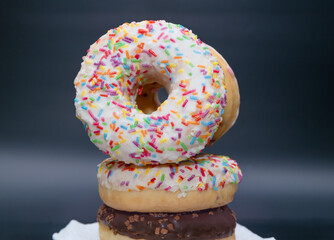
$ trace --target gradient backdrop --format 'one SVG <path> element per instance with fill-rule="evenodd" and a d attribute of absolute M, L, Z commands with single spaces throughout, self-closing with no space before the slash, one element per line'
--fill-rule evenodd
<path fill-rule="evenodd" d="M 184 1 L 177 0 L 161 1 L 85 1 L 81 0 L 53 1 L 11 1 L 0 2 L 1 22 L 1 40 L 0 149 L 0 239 L 51 239 L 52 233 L 62 228 L 73 218 L 86 223 L 95 221 L 96 212 L 101 202 L 97 193 L 96 165 L 106 157 L 90 142 L 79 120 L 75 119 L 73 81 L 80 67 L 81 60 L 89 46 L 110 28 L 116 27 L 124 22 L 138 21 L 146 19 L 163 19 L 186 26 L 191 29 L 205 42 L 217 49 L 227 60 L 235 72 L 240 85 L 241 101 L 240 117 L 234 127 L 221 139 L 211 147 L 206 148 L 205 152 L 228 155 L 237 160 L 244 173 L 244 179 L 231 206 L 235 210 L 239 222 L 264 237 L 274 236 L 278 239 L 334 239 L 334 184 L 333 95 L 334 13 L 332 1 L 250 0 Z"/>

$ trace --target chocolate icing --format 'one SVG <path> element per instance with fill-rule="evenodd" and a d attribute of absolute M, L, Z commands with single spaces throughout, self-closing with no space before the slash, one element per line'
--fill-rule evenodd
<path fill-rule="evenodd" d="M 97 221 L 107 226 L 114 231 L 115 234 L 125 235 L 131 238 L 136 239 L 158 240 L 159 239 L 173 240 L 177 239 L 181 240 L 185 239 L 198 240 L 210 240 L 224 238 L 231 236 L 234 232 L 236 224 L 236 218 L 234 212 L 226 206 L 213 209 L 209 209 L 200 211 L 176 213 L 145 213 L 120 211 L 109 207 L 103 204 L 98 211 Z"/>

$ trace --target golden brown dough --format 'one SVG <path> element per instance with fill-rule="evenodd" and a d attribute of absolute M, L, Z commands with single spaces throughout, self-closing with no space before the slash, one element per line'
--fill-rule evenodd
<path fill-rule="evenodd" d="M 225 75 L 225 80 L 227 92 L 227 101 L 223 116 L 223 121 L 215 133 L 211 142 L 212 143 L 219 139 L 222 135 L 226 133 L 234 124 L 238 116 L 240 103 L 240 97 L 238 83 L 236 78 L 232 70 L 225 59 L 213 48 L 209 47 L 212 54 L 217 58 L 219 63 L 222 68 Z"/>
<path fill-rule="evenodd" d="M 196 190 L 188 192 L 185 197 L 178 197 L 181 193 L 180 191 L 172 192 L 161 190 L 157 190 L 145 189 L 141 191 L 118 191 L 107 188 L 99 184 L 99 190 L 100 196 L 103 202 L 110 207 L 120 210 L 132 212 L 132 211 L 141 212 L 176 212 L 195 211 L 218 207 L 226 205 L 232 201 L 237 188 L 237 184 L 226 184 L 223 188 L 219 188 L 218 191 L 211 189 L 203 191 L 198 191 Z"/>

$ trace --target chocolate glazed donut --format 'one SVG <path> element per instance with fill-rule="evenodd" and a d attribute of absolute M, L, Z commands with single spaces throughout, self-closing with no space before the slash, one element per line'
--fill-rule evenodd
<path fill-rule="evenodd" d="M 213 209 L 192 212 L 174 213 L 145 213 L 120 211 L 109 207 L 103 204 L 98 211 L 97 222 L 106 226 L 115 234 L 124 235 L 134 239 L 141 239 L 156 240 L 160 239 L 173 240 L 177 239 L 182 240 L 186 239 L 197 240 L 210 240 L 227 238 L 234 235 L 234 230 L 236 226 L 236 218 L 234 212 L 226 206 Z"/>

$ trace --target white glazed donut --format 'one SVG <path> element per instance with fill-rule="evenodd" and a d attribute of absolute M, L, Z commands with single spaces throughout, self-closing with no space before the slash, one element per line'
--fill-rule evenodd
<path fill-rule="evenodd" d="M 240 103 L 240 97 L 238 83 L 236 78 L 232 69 L 224 58 L 212 47 L 208 46 L 210 51 L 218 60 L 218 62 L 224 73 L 225 84 L 226 90 L 226 105 L 224 109 L 223 120 L 222 122 L 213 136 L 210 142 L 210 144 L 214 143 L 234 125 L 238 116 Z M 158 94 L 158 90 L 163 87 L 157 83 L 153 83 L 151 84 L 147 84 L 143 86 L 142 93 L 141 95 L 137 95 L 136 101 L 138 106 L 144 113 L 149 114 L 153 112 L 161 105 Z"/>
<path fill-rule="evenodd" d="M 222 115 L 226 102 L 226 92 L 223 71 L 216 58 L 210 51 L 208 46 L 202 42 L 189 30 L 181 26 L 163 21 L 144 21 L 127 23 L 115 29 L 110 30 L 93 44 L 84 58 L 81 69 L 74 81 L 76 92 L 75 104 L 77 117 L 83 122 L 91 140 L 97 147 L 114 159 L 120 159 L 125 162 L 140 165 L 177 162 L 184 160 L 199 153 L 212 138 L 222 121 Z M 168 99 L 162 103 L 158 109 L 150 114 L 143 113 L 136 104 L 136 97 L 141 92 L 144 85 L 155 83 L 164 86 L 169 94 Z"/>
<path fill-rule="evenodd" d="M 119 210 L 145 212 L 178 212 L 199 210 L 218 207 L 226 205 L 233 200 L 234 194 L 237 189 L 237 185 L 242 179 L 242 174 L 237 162 L 225 156 L 206 154 L 190 158 L 177 164 L 167 164 L 147 166 L 139 166 L 132 164 L 128 164 L 110 159 L 103 161 L 98 167 L 98 177 L 100 197 L 106 205 Z"/>

